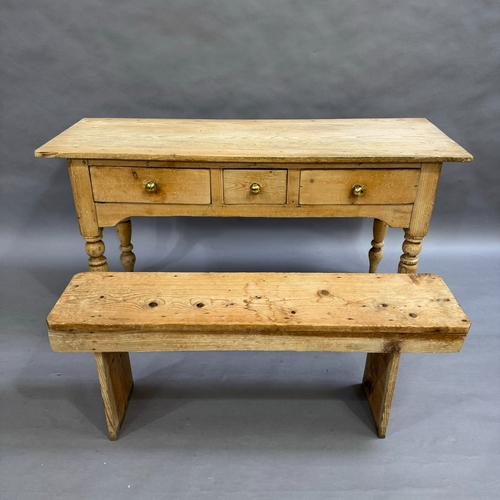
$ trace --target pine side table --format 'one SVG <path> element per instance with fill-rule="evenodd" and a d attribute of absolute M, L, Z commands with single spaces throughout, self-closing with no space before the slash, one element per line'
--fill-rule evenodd
<path fill-rule="evenodd" d="M 375 272 L 382 256 L 383 241 L 388 226 L 403 228 L 406 233 L 398 272 L 415 274 L 423 239 L 427 233 L 441 169 L 442 162 L 471 162 L 471 155 L 425 119 L 250 120 L 115 119 L 85 118 L 36 150 L 35 157 L 67 158 L 80 231 L 84 238 L 90 271 L 108 271 L 102 234 L 102 227 L 115 226 L 120 240 L 121 261 L 126 271 L 133 271 L 135 261 L 131 241 L 131 216 L 366 217 L 374 219 L 374 236 L 369 254 L 370 272 Z"/>

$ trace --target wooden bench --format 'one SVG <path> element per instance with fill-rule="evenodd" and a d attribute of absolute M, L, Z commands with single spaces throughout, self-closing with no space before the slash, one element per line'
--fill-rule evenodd
<path fill-rule="evenodd" d="M 471 323 L 440 276 L 426 274 L 228 273 L 80 273 L 74 277 L 47 318 L 51 348 L 57 352 L 94 352 L 110 439 L 116 439 L 125 415 L 133 386 L 133 381 L 128 351 L 205 351 L 216 350 L 368 352 L 363 383 L 379 438 L 385 437 L 401 353 L 442 353 L 460 351 Z"/>

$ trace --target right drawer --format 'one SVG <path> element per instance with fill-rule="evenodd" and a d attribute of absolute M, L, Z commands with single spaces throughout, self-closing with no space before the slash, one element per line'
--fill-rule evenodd
<path fill-rule="evenodd" d="M 334 170 L 302 170 L 300 177 L 299 204 L 304 205 L 369 204 L 410 204 L 415 201 L 420 173 L 420 169 L 336 169 Z"/>

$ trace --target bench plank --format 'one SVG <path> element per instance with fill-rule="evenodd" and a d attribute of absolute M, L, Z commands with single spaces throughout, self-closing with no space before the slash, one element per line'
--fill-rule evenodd
<path fill-rule="evenodd" d="M 81 273 L 74 277 L 47 318 L 51 345 L 54 351 L 118 352 L 123 351 L 250 350 L 339 351 L 360 352 L 456 352 L 460 350 L 470 325 L 469 320 L 442 279 L 435 275 L 288 273 Z"/>

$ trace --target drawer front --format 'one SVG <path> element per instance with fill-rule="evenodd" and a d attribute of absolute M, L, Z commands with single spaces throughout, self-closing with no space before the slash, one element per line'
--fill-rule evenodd
<path fill-rule="evenodd" d="M 223 173 L 223 191 L 224 203 L 229 205 L 234 204 L 254 204 L 258 205 L 267 204 L 285 204 L 287 192 L 287 170 L 234 170 L 226 169 Z"/>
<path fill-rule="evenodd" d="M 420 173 L 419 169 L 357 169 L 353 170 L 301 170 L 299 197 L 299 204 L 308 205 L 364 204 L 409 204 L 415 201 Z M 362 186 L 356 191 L 355 186 Z"/>
<path fill-rule="evenodd" d="M 178 169 L 131 167 L 108 167 L 101 166 L 90 168 L 91 178 L 95 202 L 142 203 L 177 204 L 210 204 L 211 200 L 210 189 L 210 169 Z"/>

